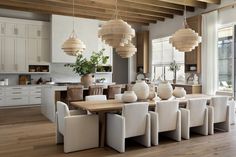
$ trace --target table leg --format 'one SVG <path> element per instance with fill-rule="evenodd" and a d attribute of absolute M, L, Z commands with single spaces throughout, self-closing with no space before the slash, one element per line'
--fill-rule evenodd
<path fill-rule="evenodd" d="M 99 117 L 99 123 L 100 127 L 99 125 L 100 130 L 99 128 L 100 132 L 100 140 L 99 138 L 100 142 L 100 147 L 104 147 L 106 136 L 105 138 L 106 134 L 106 113 L 104 112 L 100 112 L 98 113 Z"/>

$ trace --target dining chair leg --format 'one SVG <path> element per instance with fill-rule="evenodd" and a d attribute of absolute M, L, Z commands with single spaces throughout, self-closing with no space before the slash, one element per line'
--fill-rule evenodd
<path fill-rule="evenodd" d="M 99 115 L 99 119 L 100 129 L 99 128 L 100 132 L 100 147 L 104 147 L 105 143 L 106 131 L 106 113 L 104 112 L 99 112 L 98 115 Z"/>

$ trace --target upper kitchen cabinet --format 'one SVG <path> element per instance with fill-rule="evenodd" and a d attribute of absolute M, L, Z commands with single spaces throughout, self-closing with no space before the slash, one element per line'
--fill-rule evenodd
<path fill-rule="evenodd" d="M 138 32 L 136 33 L 137 43 L 137 72 L 140 72 L 140 69 L 142 69 L 144 73 L 149 73 L 149 31 L 141 31 L 143 32 Z"/>
<path fill-rule="evenodd" d="M 73 17 L 56 15 L 52 15 L 52 20 L 51 18 L 52 24 L 52 62 L 55 63 L 74 63 L 76 58 L 76 57 L 65 54 L 61 48 L 66 39 L 67 40 L 71 33 L 73 29 Z M 90 57 L 93 51 L 98 51 L 99 49 L 99 41 L 98 34 L 99 22 L 98 20 L 79 18 L 75 18 L 75 30 L 77 34 L 79 39 L 83 41 L 86 46 L 86 49 L 83 54 L 86 57 Z"/>
<path fill-rule="evenodd" d="M 50 61 L 50 27 L 49 23 L 45 22 L 42 22 L 42 24 L 30 24 L 28 27 L 28 48 L 29 64 L 34 64 L 49 63 Z"/>
<path fill-rule="evenodd" d="M 193 72 L 200 73 L 201 71 L 201 44 L 199 44 L 194 50 L 190 52 L 186 52 L 185 55 L 185 72 Z M 201 35 L 201 23 L 202 19 L 201 15 L 197 15 L 199 16 L 195 16 L 188 18 L 187 19 L 188 26 L 200 35 Z"/>

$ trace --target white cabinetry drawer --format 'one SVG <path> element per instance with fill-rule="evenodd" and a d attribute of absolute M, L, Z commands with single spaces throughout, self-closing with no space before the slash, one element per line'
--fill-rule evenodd
<path fill-rule="evenodd" d="M 6 97 L 6 104 L 7 106 L 16 105 L 27 105 L 28 103 L 28 96 L 13 96 L 9 97 Z"/>
<path fill-rule="evenodd" d="M 32 86 L 31 85 L 30 90 L 41 91 L 41 86 Z"/>
<path fill-rule="evenodd" d="M 24 96 L 25 95 L 26 96 L 30 93 L 26 90 L 9 90 L 5 91 L 6 96 Z"/>
<path fill-rule="evenodd" d="M 0 97 L 0 106 L 4 106 L 5 104 L 4 97 Z"/>
<path fill-rule="evenodd" d="M 14 90 L 20 91 L 24 90 L 27 91 L 28 89 L 28 87 L 26 86 L 19 87 L 21 86 L 17 87 L 18 86 L 14 87 L 6 87 L 6 91 L 16 91 Z"/>
<path fill-rule="evenodd" d="M 4 91 L 1 91 L 0 89 L 0 97 L 3 96 L 4 96 Z"/>
<path fill-rule="evenodd" d="M 30 96 L 29 103 L 30 104 L 41 104 L 41 95 L 39 96 Z"/>

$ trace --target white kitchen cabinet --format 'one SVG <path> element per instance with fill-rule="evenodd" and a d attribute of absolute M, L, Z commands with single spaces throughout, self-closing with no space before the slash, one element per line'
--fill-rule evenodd
<path fill-rule="evenodd" d="M 0 87 L 0 106 L 8 107 L 12 107 L 22 105 L 30 105 L 41 104 L 41 86 L 32 86 L 28 85 L 30 86 L 12 86 Z"/>
<path fill-rule="evenodd" d="M 26 37 L 26 25 L 21 23 L 14 23 L 6 22 L 5 25 L 5 35 L 9 37 Z"/>
<path fill-rule="evenodd" d="M 4 66 L 3 64 L 4 64 L 3 60 L 4 46 L 4 38 L 0 36 L 0 71 L 1 73 L 4 69 L 3 70 Z"/>
<path fill-rule="evenodd" d="M 3 68 L 4 72 L 12 72 L 16 71 L 15 56 L 15 46 L 14 48 L 15 42 L 15 38 L 13 37 L 5 37 L 4 40 L 4 48 L 3 52 L 4 52 L 2 56 L 3 56 Z"/>
<path fill-rule="evenodd" d="M 44 24 L 40 25 L 29 25 L 28 32 L 28 46 L 29 62 L 30 64 L 49 63 L 50 61 L 50 44 L 49 29 L 49 25 L 47 24 Z"/>
<path fill-rule="evenodd" d="M 15 41 L 15 57 L 16 71 L 19 72 L 26 72 L 27 70 L 27 62 L 28 64 L 26 49 L 26 39 L 24 38 L 16 38 Z"/>
<path fill-rule="evenodd" d="M 72 27 L 73 21 L 72 23 L 73 18 L 68 16 L 54 15 L 52 15 L 52 24 L 51 28 L 52 32 L 52 62 L 55 63 L 74 63 L 76 58 L 76 57 L 65 54 L 61 48 L 63 44 L 68 38 L 70 35 L 72 31 L 73 25 Z M 86 46 L 86 50 L 83 54 L 86 58 L 90 57 L 93 51 L 97 52 L 98 50 L 98 34 L 99 22 L 98 20 L 81 18 L 75 18 L 75 30 L 80 40 L 83 41 Z"/>
<path fill-rule="evenodd" d="M 6 35 L 5 34 L 5 23 L 0 21 L 0 36 Z"/>

